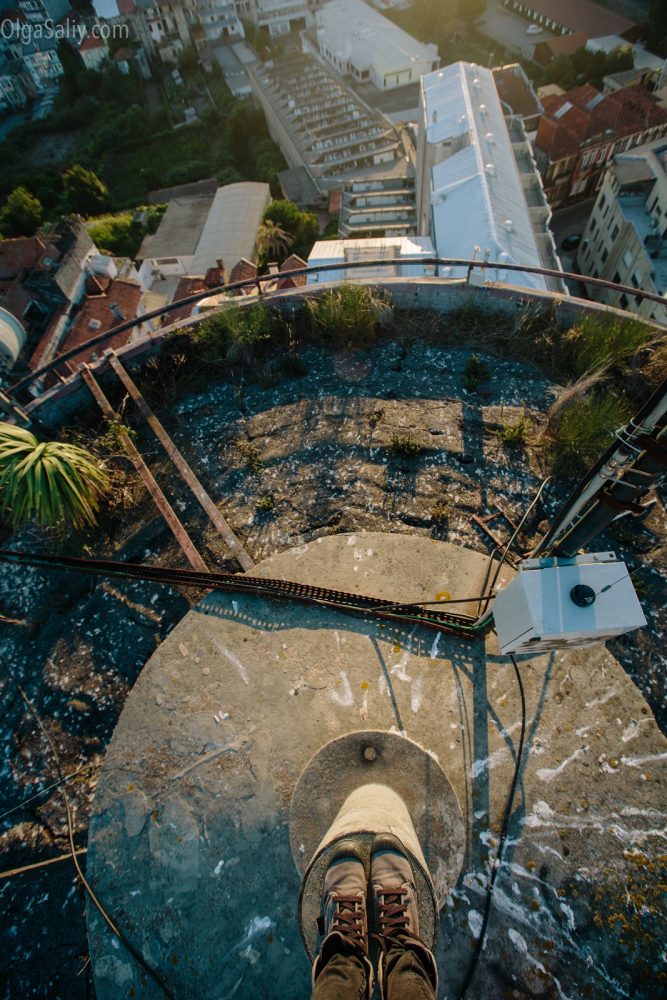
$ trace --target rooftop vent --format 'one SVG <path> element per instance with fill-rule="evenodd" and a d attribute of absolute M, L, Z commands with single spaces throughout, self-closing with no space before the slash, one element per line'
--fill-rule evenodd
<path fill-rule="evenodd" d="M 98 330 L 101 326 L 101 322 L 96 319 L 90 319 L 88 325 L 89 329 L 94 330 Z"/>
<path fill-rule="evenodd" d="M 494 163 L 487 163 L 485 166 L 486 173 L 491 176 L 496 176 L 497 172 L 497 169 Z"/>
<path fill-rule="evenodd" d="M 514 226 L 513 222 L 511 219 L 507 219 L 505 220 L 504 221 L 504 225 L 507 231 L 509 232 L 513 232 Z"/>

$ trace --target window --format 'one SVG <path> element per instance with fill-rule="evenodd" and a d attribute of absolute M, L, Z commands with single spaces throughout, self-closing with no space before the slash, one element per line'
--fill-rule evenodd
<path fill-rule="evenodd" d="M 608 257 L 608 251 L 606 247 L 605 247 L 602 252 L 601 258 L 601 262 L 603 265 L 606 261 Z"/>
<path fill-rule="evenodd" d="M 621 296 L 619 301 L 621 306 L 623 309 L 627 309 L 629 304 L 629 301 L 627 296 L 624 292 Z"/>
<path fill-rule="evenodd" d="M 615 224 L 611 232 L 611 240 L 614 241 L 617 237 L 619 233 L 619 225 Z"/>

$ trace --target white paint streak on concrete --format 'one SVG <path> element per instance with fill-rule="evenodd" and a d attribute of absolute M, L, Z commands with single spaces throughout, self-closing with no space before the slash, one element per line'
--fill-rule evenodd
<path fill-rule="evenodd" d="M 508 935 L 512 943 L 517 950 L 524 955 L 528 955 L 528 946 L 524 938 L 519 932 L 512 928 L 508 929 Z"/>
<path fill-rule="evenodd" d="M 660 754 L 655 754 L 638 757 L 621 757 L 621 763 L 633 767 L 638 767 L 648 763 L 654 763 L 658 761 L 667 759 L 667 753 Z"/>
<path fill-rule="evenodd" d="M 431 660 L 436 658 L 441 634 L 442 633 L 438 632 L 434 640 L 431 649 L 430 656 Z"/>
<path fill-rule="evenodd" d="M 340 679 L 342 683 L 342 691 L 332 689 L 330 692 L 331 699 L 336 703 L 344 707 L 349 707 L 353 705 L 354 699 L 351 686 L 346 671 L 340 671 Z"/>
<path fill-rule="evenodd" d="M 614 689 L 611 689 L 598 698 L 585 703 L 585 707 L 589 709 L 599 706 L 604 704 L 612 698 L 616 693 Z"/>
<path fill-rule="evenodd" d="M 538 769 L 536 773 L 538 778 L 543 781 L 550 782 L 568 766 L 573 761 L 584 754 L 588 748 L 584 747 L 576 750 L 567 758 L 563 761 L 556 768 L 552 769 L 542 768 L 544 769 Z"/>
<path fill-rule="evenodd" d="M 245 667 L 238 658 L 217 639 L 213 639 L 213 644 L 232 664 L 238 671 L 245 685 L 249 685 L 249 679 L 247 671 Z"/>
<path fill-rule="evenodd" d="M 406 669 L 410 656 L 409 651 L 406 651 L 398 662 L 391 667 L 390 673 L 397 676 L 402 681 L 410 683 L 412 682 L 412 677 L 408 674 Z"/>
<path fill-rule="evenodd" d="M 474 910 L 469 910 L 468 915 L 468 925 L 472 935 L 476 939 L 478 939 L 480 935 L 483 921 L 482 915 Z"/>
<path fill-rule="evenodd" d="M 411 688 L 411 708 L 413 713 L 416 713 L 420 710 L 423 698 L 424 678 L 418 678 L 413 681 Z"/>
<path fill-rule="evenodd" d="M 643 719 L 638 721 L 632 720 L 628 726 L 623 731 L 621 736 L 622 742 L 626 743 L 638 736 L 640 732 L 640 726 L 649 722 L 649 719 Z"/>

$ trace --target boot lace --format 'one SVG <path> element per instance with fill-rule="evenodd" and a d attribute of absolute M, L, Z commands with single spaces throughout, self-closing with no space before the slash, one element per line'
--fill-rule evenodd
<path fill-rule="evenodd" d="M 409 933 L 409 920 L 407 911 L 408 905 L 408 890 L 397 888 L 390 891 L 379 894 L 378 921 L 380 935 L 387 937 L 396 935 L 401 932 L 405 934 Z"/>
<path fill-rule="evenodd" d="M 330 931 L 336 931 L 357 943 L 362 943 L 364 939 L 363 914 L 363 903 L 359 896 L 336 896 L 334 914 Z"/>

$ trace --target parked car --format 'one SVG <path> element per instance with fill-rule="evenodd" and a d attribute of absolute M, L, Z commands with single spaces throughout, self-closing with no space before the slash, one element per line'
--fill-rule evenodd
<path fill-rule="evenodd" d="M 566 252 L 576 250 L 580 245 L 582 238 L 582 234 L 571 234 L 564 239 L 561 243 L 561 249 Z"/>
<path fill-rule="evenodd" d="M 527 27 L 526 32 L 528 34 L 537 34 L 542 32 L 542 27 L 537 24 L 531 24 Z"/>

